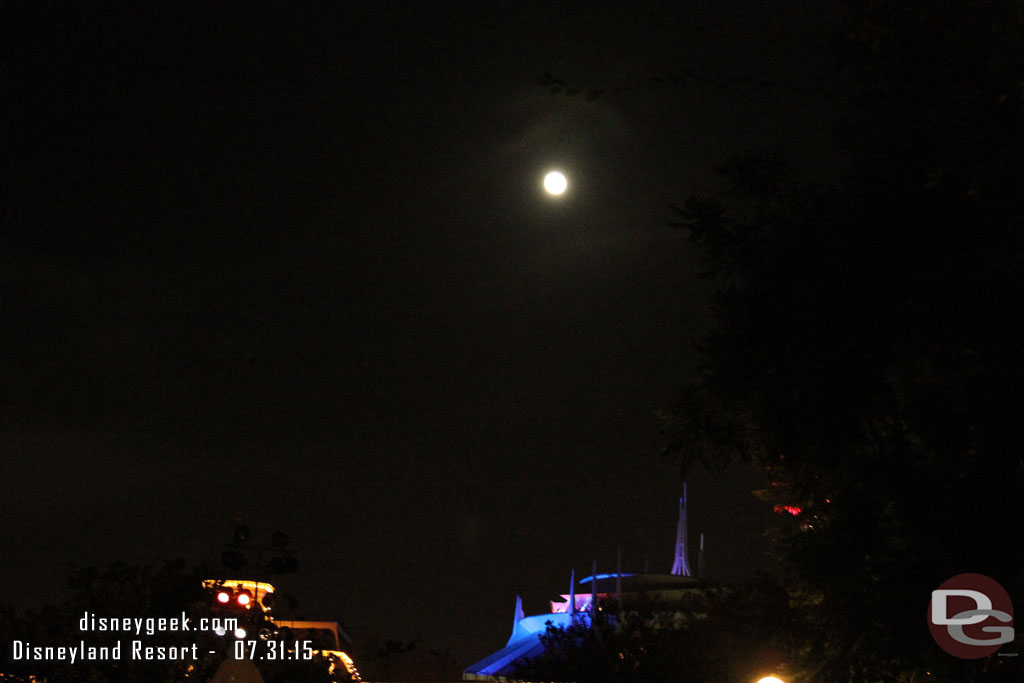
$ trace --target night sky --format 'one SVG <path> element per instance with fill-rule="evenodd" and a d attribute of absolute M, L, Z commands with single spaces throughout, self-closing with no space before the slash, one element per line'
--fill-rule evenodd
<path fill-rule="evenodd" d="M 173 557 L 215 564 L 240 512 L 260 542 L 283 529 L 299 555 L 300 571 L 276 581 L 299 598 L 301 613 L 451 650 L 462 667 L 504 645 L 517 592 L 534 613 L 567 587 L 570 569 L 611 568 L 621 547 L 624 569 L 670 569 L 680 482 L 675 462 L 662 457 L 659 410 L 669 410 L 696 369 L 697 344 L 710 322 L 709 286 L 685 234 L 670 227 L 671 205 L 714 188 L 714 168 L 739 149 L 777 145 L 804 156 L 820 155 L 832 105 L 814 91 L 827 77 L 831 2 L 659 2 L 652 0 L 601 13 L 586 2 L 320 3 L 3 3 L 2 240 L 0 244 L 0 601 L 28 606 L 63 600 L 70 564 L 157 563 Z M 763 560 L 753 476 L 691 476 L 691 534 L 707 533 L 709 575 L 728 581 L 750 576 Z M 554 201 L 540 190 L 542 173 L 555 165 L 569 175 L 570 193 Z M 545 72 L 585 91 L 571 96 L 540 84 Z"/>

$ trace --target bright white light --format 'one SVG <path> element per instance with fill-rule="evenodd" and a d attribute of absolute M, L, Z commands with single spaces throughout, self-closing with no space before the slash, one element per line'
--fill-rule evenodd
<path fill-rule="evenodd" d="M 243 639 L 246 637 L 247 633 L 244 628 L 239 627 L 234 630 L 234 636 L 239 639 Z"/>
<path fill-rule="evenodd" d="M 760 679 L 757 683 L 785 683 L 783 680 L 774 676 L 768 676 Z"/>
<path fill-rule="evenodd" d="M 544 177 L 544 187 L 547 192 L 553 195 L 561 195 L 567 190 L 567 179 L 563 173 L 556 171 L 551 171 Z"/>

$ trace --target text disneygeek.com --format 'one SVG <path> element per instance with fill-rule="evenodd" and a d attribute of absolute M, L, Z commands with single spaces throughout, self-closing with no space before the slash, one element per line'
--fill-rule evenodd
<path fill-rule="evenodd" d="M 221 633 L 234 630 L 238 625 L 238 619 L 212 617 L 198 619 L 196 623 L 183 611 L 179 617 L 140 618 L 120 617 L 99 617 L 87 611 L 79 621 L 79 630 L 85 632 L 120 632 L 138 635 L 146 634 L 152 636 L 159 632 L 196 631 L 207 631 Z"/>
<path fill-rule="evenodd" d="M 11 641 L 10 657 L 14 661 L 54 661 L 72 663 L 83 661 L 118 661 L 126 658 L 145 661 L 158 660 L 197 661 L 200 656 L 197 643 L 182 645 L 148 645 L 140 639 L 101 645 L 90 645 L 83 639 L 76 643 L 57 645 L 44 645 L 18 640 Z M 207 631 L 221 635 L 234 631 L 238 626 L 238 620 L 234 618 L 207 617 L 194 620 L 182 612 L 180 616 L 139 618 L 123 617 L 102 617 L 86 612 L 77 624 L 83 633 L 121 633 L 138 636 L 153 636 L 159 633 L 176 632 L 202 632 Z"/>

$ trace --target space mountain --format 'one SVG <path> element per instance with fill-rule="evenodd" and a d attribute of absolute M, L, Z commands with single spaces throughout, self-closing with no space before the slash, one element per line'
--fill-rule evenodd
<path fill-rule="evenodd" d="M 673 606 L 682 604 L 686 599 L 704 591 L 709 585 L 691 572 L 687 550 L 686 487 L 679 501 L 679 519 L 677 530 L 674 562 L 670 573 L 624 573 L 619 571 L 601 574 L 594 572 L 577 583 L 573 571 L 568 594 L 560 594 L 561 600 L 550 601 L 550 612 L 525 616 L 520 596 L 516 598 L 512 632 L 504 647 L 467 668 L 463 675 L 463 680 L 491 680 L 512 677 L 518 668 L 528 661 L 543 654 L 544 648 L 542 637 L 549 627 L 566 628 L 575 623 L 589 624 L 592 612 L 603 605 L 617 604 L 619 611 L 641 605 L 657 605 L 671 613 Z M 701 535 L 698 568 L 702 565 L 703 539 Z"/>

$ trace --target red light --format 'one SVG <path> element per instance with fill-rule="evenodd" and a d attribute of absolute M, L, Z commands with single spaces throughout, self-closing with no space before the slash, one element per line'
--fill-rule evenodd
<path fill-rule="evenodd" d="M 250 595 L 248 593 L 242 592 L 236 598 L 237 603 L 241 606 L 249 606 L 251 599 Z"/>
<path fill-rule="evenodd" d="M 217 601 L 222 604 L 227 604 L 231 598 L 230 594 L 224 591 L 219 591 L 216 597 Z"/>
<path fill-rule="evenodd" d="M 774 512 L 779 513 L 786 512 L 794 516 L 797 516 L 801 514 L 802 510 L 799 506 L 785 505 L 774 505 Z"/>

